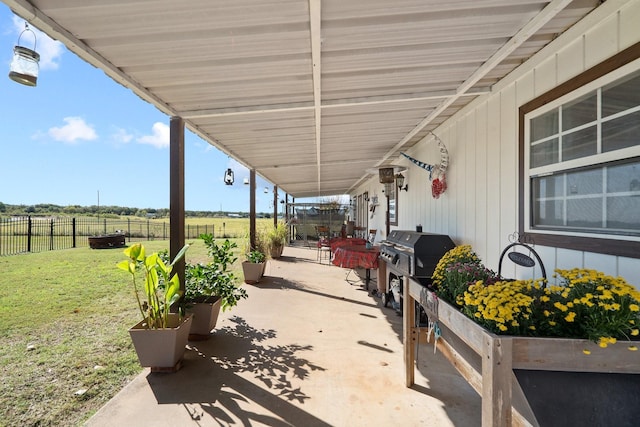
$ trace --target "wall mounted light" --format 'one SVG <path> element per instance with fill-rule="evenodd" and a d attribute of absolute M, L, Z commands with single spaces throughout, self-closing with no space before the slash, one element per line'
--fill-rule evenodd
<path fill-rule="evenodd" d="M 40 55 L 35 51 L 36 47 L 36 34 L 29 28 L 28 23 L 25 22 L 25 29 L 19 34 L 18 43 L 14 48 L 14 54 L 10 66 L 9 78 L 21 84 L 34 87 L 36 86 L 39 69 L 39 63 Z M 20 45 L 20 39 L 25 32 L 32 32 L 34 39 L 34 48 L 33 50 Z"/>
<path fill-rule="evenodd" d="M 405 190 L 403 191 L 408 191 L 408 184 L 406 185 L 404 184 L 405 180 L 405 177 L 400 173 L 399 173 L 395 176 L 396 182 L 397 187 L 398 185 L 399 191 Z"/>
<path fill-rule="evenodd" d="M 233 185 L 234 181 L 234 174 L 231 168 L 228 168 L 225 173 L 224 177 L 224 181 L 226 185 Z"/>

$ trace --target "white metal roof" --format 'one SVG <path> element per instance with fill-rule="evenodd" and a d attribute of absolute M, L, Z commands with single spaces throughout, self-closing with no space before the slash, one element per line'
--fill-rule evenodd
<path fill-rule="evenodd" d="M 182 117 L 192 131 L 296 198 L 349 193 L 367 175 L 367 169 L 390 163 L 480 93 L 491 91 L 491 86 L 598 5 L 596 0 L 191 0 L 2 0 L 16 13 L 115 79 L 167 114 Z"/>

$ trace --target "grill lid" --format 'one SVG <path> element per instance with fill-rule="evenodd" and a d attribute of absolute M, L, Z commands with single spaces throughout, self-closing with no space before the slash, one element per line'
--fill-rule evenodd
<path fill-rule="evenodd" d="M 382 242 L 381 254 L 393 254 L 393 252 L 400 251 L 411 253 L 411 265 L 409 268 L 410 274 L 415 277 L 431 277 L 438 262 L 444 254 L 456 246 L 449 236 L 440 234 L 426 233 L 409 230 L 394 230 L 389 233 L 388 238 Z M 389 255 L 385 258 L 390 260 Z"/>

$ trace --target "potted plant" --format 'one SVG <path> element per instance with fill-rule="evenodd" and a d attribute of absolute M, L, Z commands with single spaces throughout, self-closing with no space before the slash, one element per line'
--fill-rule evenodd
<path fill-rule="evenodd" d="M 171 307 L 181 298 L 180 282 L 177 274 L 171 274 L 174 264 L 183 257 L 189 245 L 182 248 L 171 263 L 167 265 L 157 252 L 147 256 L 143 244 L 135 244 L 124 250 L 127 259 L 117 264 L 117 267 L 130 273 L 134 291 L 142 320 L 129 330 L 130 335 L 139 358 L 140 364 L 144 367 L 151 367 L 153 371 L 169 371 L 178 369 L 185 350 L 192 318 L 188 316 L 183 317 L 180 313 L 171 313 Z M 142 275 L 142 285 L 138 282 Z"/>
<path fill-rule="evenodd" d="M 248 284 L 254 284 L 259 282 L 261 277 L 264 273 L 265 263 L 266 258 L 264 253 L 258 250 L 253 249 L 246 254 L 246 261 L 243 262 L 242 265 L 244 276 L 244 282 Z"/>
<path fill-rule="evenodd" d="M 212 234 L 203 234 L 199 237 L 204 240 L 211 261 L 209 263 L 187 264 L 185 272 L 185 292 L 183 300 L 187 313 L 193 314 L 193 320 L 189 337 L 190 340 L 206 339 L 216 324 L 220 309 L 224 311 L 236 305 L 240 299 L 248 298 L 246 290 L 238 286 L 236 276 L 228 269 L 237 259 L 232 250 L 238 246 L 227 239 L 221 244 L 216 243 Z"/>
<path fill-rule="evenodd" d="M 266 239 L 270 252 L 270 256 L 275 259 L 281 257 L 284 247 L 286 243 L 288 234 L 287 227 L 285 222 L 280 221 L 273 228 L 269 229 L 266 233 Z"/>

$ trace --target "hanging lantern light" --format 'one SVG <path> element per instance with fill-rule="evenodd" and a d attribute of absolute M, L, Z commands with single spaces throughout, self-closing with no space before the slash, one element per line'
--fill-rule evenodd
<path fill-rule="evenodd" d="M 245 177 L 243 183 L 244 181 L 244 185 L 249 185 L 250 183 L 249 178 L 247 177 Z"/>
<path fill-rule="evenodd" d="M 234 181 L 234 174 L 231 168 L 228 168 L 225 173 L 224 177 L 224 181 L 226 185 L 233 185 Z"/>
<path fill-rule="evenodd" d="M 25 28 L 19 36 L 18 43 L 14 48 L 14 54 L 10 66 L 9 78 L 19 83 L 29 86 L 36 86 L 39 69 L 39 63 L 40 55 L 35 51 L 36 45 L 36 34 L 29 28 L 28 23 L 25 22 Z M 34 49 L 32 50 L 26 47 L 20 45 L 20 39 L 25 32 L 27 31 L 32 33 L 34 37 Z"/>

